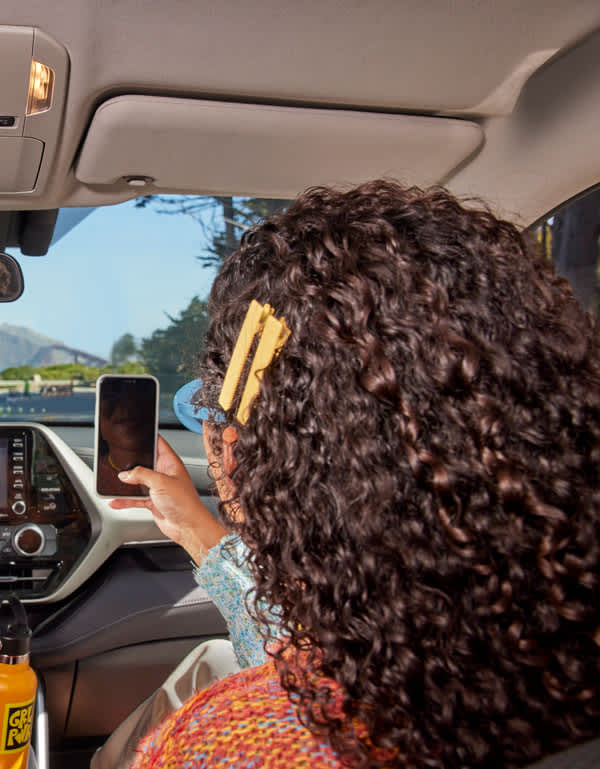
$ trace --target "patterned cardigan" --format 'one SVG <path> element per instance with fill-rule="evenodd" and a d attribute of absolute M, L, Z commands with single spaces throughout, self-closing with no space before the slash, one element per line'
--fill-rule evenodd
<path fill-rule="evenodd" d="M 341 767 L 329 745 L 315 736 L 299 721 L 294 707 L 280 684 L 273 662 L 266 660 L 262 633 L 248 615 L 245 605 L 245 597 L 254 584 L 243 563 L 246 552 L 240 540 L 229 535 L 210 551 L 200 566 L 195 568 L 195 580 L 203 587 L 224 616 L 239 663 L 245 670 L 227 677 L 200 691 L 170 716 L 140 744 L 133 769 L 199 769 L 203 767 L 246 769 L 315 769 Z M 228 550 L 234 553 L 233 561 Z"/>

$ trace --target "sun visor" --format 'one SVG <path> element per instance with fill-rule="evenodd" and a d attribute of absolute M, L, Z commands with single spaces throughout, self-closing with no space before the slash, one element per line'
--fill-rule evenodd
<path fill-rule="evenodd" d="M 208 191 L 212 193 L 293 196 L 309 185 L 355 183 L 378 177 L 394 177 L 406 183 L 429 185 L 445 178 L 481 145 L 483 137 L 480 125 L 466 120 L 328 109 L 317 109 L 255 105 L 137 95 L 115 97 L 100 106 L 94 115 L 74 171 L 78 180 L 88 185 L 147 184 L 149 190 Z"/>

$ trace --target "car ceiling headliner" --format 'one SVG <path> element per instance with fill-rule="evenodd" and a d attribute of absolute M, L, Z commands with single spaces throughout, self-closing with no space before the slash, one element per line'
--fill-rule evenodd
<path fill-rule="evenodd" d="M 26 209 L 111 202 L 125 197 L 121 191 L 83 191 L 71 171 L 83 138 L 97 105 L 118 94 L 172 95 L 254 103 L 362 109 L 475 118 L 486 125 L 503 124 L 510 117 L 521 89 L 532 73 L 554 61 L 600 26 L 599 0 L 465 0 L 425 2 L 421 0 L 301 0 L 257 0 L 251 3 L 243 0 L 143 2 L 136 0 L 61 0 L 60 4 L 37 0 L 4 0 L 0 13 L 0 24 L 36 26 L 64 45 L 70 57 L 70 77 L 63 131 L 51 181 L 43 195 L 16 204 Z M 494 196 L 493 183 L 467 177 L 457 190 Z M 541 199 L 524 218 L 534 218 L 547 202 Z M 6 196 L 0 202 L 2 209 L 17 206 Z M 576 180 L 556 193 L 572 192 Z M 499 204 L 510 207 L 510 202 L 500 195 Z"/>

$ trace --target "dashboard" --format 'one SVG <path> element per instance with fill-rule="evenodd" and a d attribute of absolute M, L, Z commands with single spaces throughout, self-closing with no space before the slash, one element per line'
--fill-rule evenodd
<path fill-rule="evenodd" d="M 106 499 L 95 494 L 93 479 L 93 426 L 48 426 L 28 422 L 0 422 L 0 601 L 15 593 L 24 601 L 32 630 L 31 661 L 45 687 L 51 738 L 57 740 L 109 734 L 140 701 L 154 690 L 189 651 L 205 639 L 227 636 L 226 624 L 204 590 L 195 584 L 188 555 L 162 535 L 147 508 L 113 510 Z M 160 431 L 183 460 L 204 502 L 216 513 L 200 437 L 181 429 Z"/>
<path fill-rule="evenodd" d="M 73 570 L 75 565 L 89 548 L 97 530 L 64 466 L 59 454 L 39 428 L 19 426 L 0 426 L 0 592 L 9 591 L 22 599 L 47 598 L 55 592 Z"/>
<path fill-rule="evenodd" d="M 116 511 L 109 507 L 108 501 L 94 493 L 92 468 L 51 429 L 44 425 L 24 423 L 2 423 L 0 427 L 0 599 L 14 593 L 24 601 L 40 603 L 59 601 L 67 597 L 92 576 L 116 549 L 129 543 L 164 542 L 165 538 L 155 525 L 151 513 L 143 508 Z"/>

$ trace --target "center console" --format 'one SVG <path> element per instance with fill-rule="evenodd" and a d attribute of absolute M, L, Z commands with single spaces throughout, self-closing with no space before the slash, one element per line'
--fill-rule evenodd
<path fill-rule="evenodd" d="M 80 498 L 55 452 L 41 431 L 33 427 L 0 425 L 0 597 L 10 594 L 32 599 L 48 595 L 63 581 L 90 542 L 91 528 L 89 519 Z"/>

